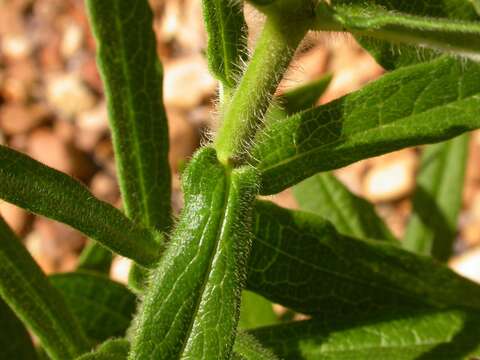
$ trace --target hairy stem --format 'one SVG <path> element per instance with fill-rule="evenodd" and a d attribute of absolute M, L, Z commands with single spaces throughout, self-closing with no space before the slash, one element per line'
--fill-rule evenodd
<path fill-rule="evenodd" d="M 222 125 L 216 138 L 215 145 L 220 162 L 224 164 L 231 164 L 240 163 L 248 150 L 248 142 L 252 137 L 261 124 L 266 111 L 269 107 L 271 98 L 278 86 L 293 56 L 298 45 L 307 31 L 307 26 L 302 22 L 289 22 L 278 16 L 268 16 L 263 30 L 258 41 L 254 54 L 237 88 L 224 112 Z"/>

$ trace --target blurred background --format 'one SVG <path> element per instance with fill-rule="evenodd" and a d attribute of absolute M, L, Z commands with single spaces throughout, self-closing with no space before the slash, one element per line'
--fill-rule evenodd
<path fill-rule="evenodd" d="M 112 146 L 109 135 L 106 108 L 100 79 L 95 62 L 95 44 L 89 29 L 82 0 L 0 0 L 0 142 L 21 151 L 46 164 L 75 177 L 87 185 L 96 196 L 119 207 L 121 203 L 116 178 Z M 173 205 L 176 212 L 182 207 L 178 168 L 208 136 L 210 129 L 215 128 L 215 111 L 216 81 L 209 75 L 204 55 L 206 36 L 202 23 L 201 2 L 197 0 L 152 0 L 155 16 L 155 29 L 158 41 L 158 52 L 165 68 L 164 99 L 169 119 L 170 145 L 170 161 L 173 171 Z M 383 74 L 384 70 L 347 35 L 312 35 L 307 38 L 286 78 L 282 83 L 279 92 L 332 73 L 333 80 L 320 102 L 325 103 L 359 88 Z M 415 178 L 421 149 L 413 148 L 360 162 L 336 171 L 336 175 L 355 193 L 372 201 L 395 235 L 402 236 L 411 210 L 410 196 L 415 185 Z M 12 205 L 0 201 L 0 213 L 23 239 L 27 248 L 46 273 L 69 271 L 75 268 L 78 256 L 87 241 L 81 234 L 61 224 L 28 213 Z M 450 264 L 458 272 L 480 282 L 480 131 L 472 134 L 462 210 L 455 248 L 456 255 Z M 112 278 L 125 282 L 130 262 L 117 257 L 112 268 Z M 252 42 L 262 22 L 262 17 L 247 7 L 246 14 Z M 295 208 L 296 204 L 290 191 L 269 198 L 283 206 Z"/>

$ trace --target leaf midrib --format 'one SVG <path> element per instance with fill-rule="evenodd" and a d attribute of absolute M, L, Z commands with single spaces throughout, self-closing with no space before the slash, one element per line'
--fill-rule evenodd
<path fill-rule="evenodd" d="M 476 100 L 480 99 L 479 93 L 471 96 L 451 102 L 430 108 L 426 111 L 421 112 L 402 118 L 393 121 L 386 124 L 381 124 L 373 128 L 370 128 L 355 134 L 352 136 L 347 136 L 343 135 L 344 137 L 335 141 L 310 149 L 286 158 L 272 165 L 259 168 L 263 172 L 268 172 L 274 169 L 288 165 L 290 163 L 311 155 L 322 151 L 326 148 L 330 147 L 336 143 L 342 144 L 352 138 L 356 138 L 362 136 L 366 136 L 369 132 L 373 132 L 386 129 L 390 127 L 394 128 L 398 126 L 398 122 L 408 121 L 416 117 L 424 115 L 437 110 L 443 107 L 453 107 L 455 104 L 470 100 Z"/>
<path fill-rule="evenodd" d="M 133 134 L 130 138 L 135 149 L 133 156 L 135 160 L 137 177 L 134 177 L 138 180 L 141 196 L 140 203 L 143 210 L 143 214 L 139 214 L 144 222 L 145 220 L 147 226 L 151 226 L 151 215 L 149 211 L 147 198 L 148 199 L 145 182 L 145 175 L 142 171 L 143 167 L 142 158 L 140 155 L 140 151 L 141 147 L 139 141 L 141 140 L 138 138 L 139 132 L 135 120 L 135 112 L 133 109 L 133 96 L 131 86 L 126 86 L 127 102 L 128 106 L 128 120 L 127 120 Z M 130 74 L 128 65 L 125 59 L 126 58 L 124 37 L 120 36 L 119 41 L 121 45 L 119 51 L 121 54 L 121 65 L 126 82 L 130 84 Z M 116 33 L 123 34 L 123 25 L 118 16 L 115 16 L 115 26 L 117 30 Z M 118 1 L 114 1 L 114 9 L 116 13 L 120 13 L 119 5 Z M 132 14 L 134 14 L 134 9 L 132 9 Z M 129 214 L 129 216 L 135 215 L 137 214 Z"/>

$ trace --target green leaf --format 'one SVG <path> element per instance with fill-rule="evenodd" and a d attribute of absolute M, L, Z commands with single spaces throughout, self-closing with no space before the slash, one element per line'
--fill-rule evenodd
<path fill-rule="evenodd" d="M 265 346 L 272 350 L 281 358 L 287 360 L 344 360 L 348 359 L 363 360 L 449 360 L 472 359 L 472 356 L 480 356 L 480 338 L 477 330 L 480 325 L 480 314 L 460 310 L 445 310 L 443 311 L 420 311 L 402 312 L 394 311 L 365 320 L 343 321 L 327 321 L 310 320 L 253 330 L 251 334 L 255 337 Z"/>
<path fill-rule="evenodd" d="M 336 319 L 353 314 L 360 317 L 368 318 L 371 314 L 388 309 L 459 306 L 480 310 L 480 287 L 472 282 L 457 275 L 446 267 L 428 257 L 419 256 L 390 244 L 377 241 L 359 240 L 339 234 L 331 224 L 314 214 L 287 210 L 266 202 L 256 202 L 256 219 L 254 225 L 254 244 L 249 262 L 248 290 L 254 291 L 272 301 L 302 313 Z"/>
<path fill-rule="evenodd" d="M 130 345 L 128 341 L 124 339 L 113 339 L 107 341 L 101 345 L 98 349 L 90 353 L 83 355 L 75 360 L 126 360 L 127 358 L 130 347 Z"/>
<path fill-rule="evenodd" d="M 82 327 L 87 336 L 91 339 L 100 342 L 112 337 L 118 337 L 124 335 L 132 320 L 136 307 L 136 296 L 123 285 L 113 281 L 105 276 L 90 272 L 74 272 L 72 273 L 57 274 L 49 277 L 51 284 L 61 292 L 70 308 L 79 320 Z"/>
<path fill-rule="evenodd" d="M 278 97 L 278 100 L 282 105 L 288 115 L 292 115 L 296 113 L 313 107 L 324 93 L 330 84 L 332 79 L 332 74 L 328 74 L 318 79 L 310 82 L 306 84 L 295 88 L 286 92 L 282 95 Z"/>
<path fill-rule="evenodd" d="M 110 205 L 97 199 L 81 184 L 72 178 L 60 172 L 46 166 L 16 151 L 0 145 L 0 198 L 37 214 L 45 216 L 69 225 L 114 251 L 122 255 L 133 259 L 145 265 L 149 265 L 156 261 L 160 255 L 163 238 L 161 234 L 136 226 L 117 209 Z"/>
<path fill-rule="evenodd" d="M 243 329 L 249 329 L 264 326 L 273 325 L 279 322 L 279 320 L 272 307 L 272 303 L 259 295 L 249 291 L 243 291 L 242 297 L 239 323 L 239 327 Z"/>
<path fill-rule="evenodd" d="M 96 242 L 89 242 L 82 251 L 82 252 L 78 260 L 78 270 L 89 270 L 96 271 L 100 273 L 108 274 L 110 270 L 112 261 L 113 259 L 113 255 L 111 251 Z"/>
<path fill-rule="evenodd" d="M 359 238 L 366 238 L 382 240 L 397 241 L 383 221 L 377 214 L 373 205 L 364 199 L 352 194 L 332 173 L 324 173 L 313 176 L 294 187 L 294 194 L 296 199 L 302 210 L 311 212 L 316 214 L 331 222 L 340 233 L 346 235 Z"/>
<path fill-rule="evenodd" d="M 202 0 L 204 20 L 208 36 L 208 42 L 207 53 L 210 71 L 222 84 L 227 90 L 234 88 L 239 77 L 242 66 L 247 60 L 248 56 L 247 49 L 247 28 L 243 14 L 243 4 L 239 1 L 209 0 Z"/>
<path fill-rule="evenodd" d="M 29 334 L 24 326 L 8 306 L 0 299 L 0 321 L 2 334 L 0 337 L 0 358 L 5 359 L 28 360 L 37 359 L 36 352 Z M 4 241 L 1 238 L 0 241 Z"/>
<path fill-rule="evenodd" d="M 472 62 L 459 62 L 449 58 L 443 58 L 434 62 L 403 68 L 385 76 L 361 90 L 341 98 L 328 104 L 294 115 L 283 121 L 273 124 L 260 135 L 254 148 L 252 158 L 257 159 L 262 178 L 261 194 L 270 194 L 278 192 L 318 172 L 339 168 L 357 161 L 410 146 L 447 140 L 467 131 L 480 127 L 478 112 L 480 104 L 480 65 Z"/>
<path fill-rule="evenodd" d="M 252 336 L 247 333 L 243 332 L 239 332 L 236 338 L 234 348 L 235 353 L 233 357 L 234 360 L 280 360 L 271 351 L 265 348 Z"/>
<path fill-rule="evenodd" d="M 412 15 L 454 20 L 467 21 L 478 21 L 479 19 L 475 12 L 471 3 L 467 0 L 453 0 L 431 1 L 426 0 L 410 2 L 399 0 L 378 0 L 366 2 L 361 0 L 335 0 L 334 7 L 344 4 L 351 6 L 360 6 L 367 9 L 380 7 L 395 14 L 399 12 Z M 377 60 L 384 68 L 391 70 L 395 68 L 431 60 L 441 55 L 438 51 L 429 50 L 424 48 L 400 44 L 397 45 L 390 42 L 359 35 L 355 37 Z M 417 36 L 423 32 L 419 31 Z"/>
<path fill-rule="evenodd" d="M 470 22 L 458 20 L 429 17 L 424 17 L 392 11 L 388 11 L 376 5 L 368 6 L 337 6 L 333 8 L 332 20 L 340 29 L 348 31 L 358 36 L 365 36 L 396 43 L 401 43 L 428 48 L 437 51 L 477 58 L 480 54 L 480 25 L 474 21 Z M 319 28 L 323 26 L 325 14 L 319 17 Z"/>
<path fill-rule="evenodd" d="M 161 231 L 169 229 L 172 220 L 170 199 L 171 181 L 168 159 L 168 127 L 164 108 L 162 102 L 162 91 L 163 71 L 157 57 L 155 36 L 152 26 L 152 14 L 147 0 L 138 0 L 134 2 L 119 0 L 87 0 L 86 3 L 93 31 L 97 42 L 98 62 L 104 85 L 108 107 L 119 180 L 125 210 L 128 216 L 147 227 L 152 227 Z"/>
<path fill-rule="evenodd" d="M 78 356 L 89 349 L 88 342 L 77 320 L 69 310 L 64 300 L 59 292 L 53 288 L 44 274 L 2 218 L 0 216 L 0 296 L 10 307 L 22 321 L 36 335 L 51 358 L 57 360 L 68 360 Z M 1 330 L 5 330 L 3 323 Z"/>
<path fill-rule="evenodd" d="M 244 285 L 247 259 L 251 243 L 250 232 L 252 204 L 257 191 L 257 175 L 253 168 L 226 169 L 218 163 L 216 152 L 209 148 L 203 148 L 191 161 L 183 176 L 185 206 L 170 244 L 151 279 L 151 285 L 145 294 L 145 299 L 136 322 L 137 327 L 129 359 L 173 359 L 186 358 L 197 359 L 228 359 L 232 350 L 239 314 L 241 291 Z"/>
<path fill-rule="evenodd" d="M 406 249 L 419 253 L 433 256 L 441 261 L 447 261 L 453 250 L 453 244 L 457 231 L 458 216 L 462 205 L 462 198 L 468 153 L 469 135 L 463 135 L 457 138 L 444 143 L 433 145 L 425 149 L 422 158 L 422 163 L 417 180 L 417 185 L 413 199 L 413 213 L 407 228 L 403 243 Z"/>

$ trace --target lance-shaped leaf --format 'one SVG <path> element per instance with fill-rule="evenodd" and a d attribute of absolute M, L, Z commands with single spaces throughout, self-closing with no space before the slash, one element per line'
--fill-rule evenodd
<path fill-rule="evenodd" d="M 133 259 L 145 265 L 150 265 L 158 259 L 161 249 L 162 235 L 135 225 L 117 209 L 110 205 L 97 199 L 80 183 L 67 175 L 46 166 L 12 149 L 0 145 L 0 198 L 37 214 L 45 216 L 69 225 L 114 251 L 122 255 Z"/>
<path fill-rule="evenodd" d="M 441 311 L 420 311 L 402 312 L 395 311 L 371 318 L 367 320 L 329 321 L 310 320 L 253 330 L 251 334 L 257 338 L 262 344 L 272 350 L 281 358 L 287 360 L 344 360 L 348 359 L 363 360 L 404 360 L 473 359 L 473 356 L 480 356 L 480 337 L 477 330 L 480 325 L 480 314 L 454 309 Z"/>
<path fill-rule="evenodd" d="M 248 56 L 247 51 L 247 28 L 243 13 L 243 5 L 241 1 L 207 0 L 202 0 L 204 20 L 208 36 L 208 42 L 207 53 L 210 71 L 222 84 L 226 90 L 234 88 L 238 79 L 241 68 Z"/>
<path fill-rule="evenodd" d="M 246 262 L 251 243 L 250 232 L 252 204 L 257 188 L 256 171 L 252 168 L 241 168 L 231 171 L 219 164 L 214 149 L 204 148 L 193 159 L 183 176 L 185 207 L 169 246 L 151 278 L 151 285 L 145 294 L 145 299 L 139 314 L 130 359 L 154 358 L 159 359 L 227 359 L 231 355 L 238 319 L 241 293 L 245 280 Z"/>
<path fill-rule="evenodd" d="M 112 337 L 123 336 L 130 324 L 136 308 L 136 296 L 123 285 L 115 282 L 102 275 L 98 275 L 92 272 L 76 272 L 53 275 L 49 278 L 54 287 L 61 292 L 70 308 L 79 320 L 82 327 L 87 336 L 91 339 L 100 342 Z"/>
<path fill-rule="evenodd" d="M 272 303 L 261 296 L 249 291 L 243 291 L 242 297 L 239 323 L 239 327 L 243 329 L 249 329 L 264 326 L 273 325 L 279 322 L 279 319 L 273 310 Z"/>
<path fill-rule="evenodd" d="M 283 121 L 273 124 L 259 135 L 252 157 L 258 161 L 258 166 L 262 176 L 261 194 L 270 194 L 278 192 L 318 172 L 338 168 L 362 159 L 379 155 L 410 146 L 447 140 L 460 134 L 480 127 L 478 112 L 480 104 L 480 65 L 472 62 L 461 62 L 448 58 L 443 58 L 433 62 L 403 68 L 385 76 L 361 90 L 319 107 L 295 115 Z"/>
<path fill-rule="evenodd" d="M 474 58 L 480 56 L 480 25 L 474 21 L 470 22 L 450 19 L 425 17 L 392 11 L 388 11 L 378 6 L 336 6 L 331 9 L 331 21 L 340 29 L 349 31 L 356 35 L 371 37 L 396 43 L 402 43 L 430 48 L 434 50 L 455 54 L 465 55 Z M 319 24 L 320 28 L 325 20 L 324 7 L 317 8 L 320 12 Z"/>
<path fill-rule="evenodd" d="M 234 360 L 280 360 L 271 351 L 265 348 L 251 335 L 243 331 L 238 333 L 235 341 L 234 350 L 235 352 L 232 358 Z"/>
<path fill-rule="evenodd" d="M 458 216 L 462 203 L 462 196 L 468 151 L 469 135 L 463 135 L 455 139 L 426 148 L 422 157 L 422 163 L 417 179 L 417 185 L 413 199 L 413 213 L 407 228 L 403 244 L 408 250 L 427 255 L 431 255 L 442 261 L 446 261 L 452 253 L 454 240 L 456 236 Z"/>
<path fill-rule="evenodd" d="M 130 347 L 130 343 L 124 339 L 113 339 L 105 342 L 99 348 L 92 352 L 84 355 L 75 360 L 126 360 L 127 358 Z"/>
<path fill-rule="evenodd" d="M 0 321 L 2 334 L 0 337 L 0 359 L 33 360 L 37 358 L 35 350 L 31 338 L 29 334 L 24 326 L 8 306 L 0 298 Z M 0 241 L 4 241 L 1 238 Z"/>
<path fill-rule="evenodd" d="M 383 221 L 377 214 L 373 205 L 364 199 L 357 196 L 352 193 L 331 173 L 324 173 L 313 176 L 294 187 L 294 195 L 302 210 L 311 212 L 316 214 L 331 222 L 340 233 L 346 235 L 359 238 L 363 238 L 395 241 L 395 238 Z"/>
<path fill-rule="evenodd" d="M 474 22 L 480 20 L 471 3 L 467 0 L 418 1 L 410 2 L 399 0 L 379 0 L 374 2 L 369 2 L 354 0 L 336 0 L 334 3 L 334 8 L 339 7 L 345 9 L 343 5 L 356 7 L 361 6 L 367 13 L 373 9 L 381 8 L 392 12 L 395 14 L 402 13 L 410 15 L 431 17 L 438 18 L 445 20 L 452 20 Z M 431 60 L 441 55 L 438 51 L 397 43 L 396 44 L 391 42 L 354 33 L 360 44 L 368 50 L 384 68 L 391 70 L 400 67 L 412 64 Z M 418 37 L 424 31 L 419 31 L 414 34 Z M 318 11 L 323 11 L 319 7 Z"/>
<path fill-rule="evenodd" d="M 480 309 L 480 286 L 460 276 L 428 257 L 419 256 L 390 244 L 377 241 L 360 240 L 338 234 L 330 223 L 313 214 L 287 210 L 266 202 L 256 202 L 256 220 L 254 226 L 254 244 L 249 262 L 248 289 L 256 292 L 270 300 L 299 312 L 318 316 L 333 317 L 337 319 L 350 314 L 367 317 L 373 313 L 387 309 L 458 306 Z"/>
<path fill-rule="evenodd" d="M 125 210 L 128 216 L 148 227 L 163 231 L 171 226 L 171 206 L 170 202 L 171 182 L 168 160 L 168 127 L 164 108 L 162 102 L 162 87 L 163 71 L 157 57 L 155 36 L 152 26 L 152 14 L 147 0 L 139 0 L 132 2 L 120 0 L 86 0 L 91 23 L 98 47 L 98 62 L 104 85 L 108 107 L 119 180 Z"/>
<path fill-rule="evenodd" d="M 77 320 L 69 310 L 60 293 L 51 285 L 46 277 L 27 251 L 0 216 L 0 296 L 14 311 L 17 315 L 39 339 L 51 358 L 57 360 L 63 360 L 72 359 L 89 350 L 88 342 Z M 10 336 L 5 333 L 1 336 Z"/>

